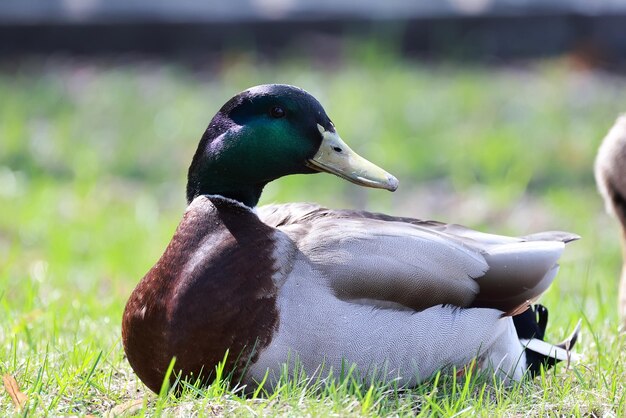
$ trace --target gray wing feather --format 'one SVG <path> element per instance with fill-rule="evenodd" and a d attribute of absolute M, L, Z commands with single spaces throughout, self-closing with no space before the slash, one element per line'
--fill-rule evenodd
<path fill-rule="evenodd" d="M 261 208 L 259 215 L 263 221 L 282 230 L 293 239 L 299 249 L 328 280 L 328 284 L 339 298 L 347 300 L 361 300 L 380 301 L 396 303 L 415 310 L 422 310 L 438 304 L 449 304 L 461 307 L 489 307 L 512 313 L 523 308 L 548 288 L 558 270 L 557 261 L 563 251 L 564 243 L 579 238 L 575 235 L 561 232 L 546 232 L 517 238 L 483 233 L 458 225 L 407 218 L 400 218 L 360 211 L 334 211 L 308 204 L 289 204 Z"/>

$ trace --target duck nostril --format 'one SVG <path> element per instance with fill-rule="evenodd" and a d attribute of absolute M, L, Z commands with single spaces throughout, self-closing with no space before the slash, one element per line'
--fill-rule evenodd
<path fill-rule="evenodd" d="M 333 147 L 333 150 L 339 153 L 343 152 L 342 151 L 342 148 L 338 147 Z"/>

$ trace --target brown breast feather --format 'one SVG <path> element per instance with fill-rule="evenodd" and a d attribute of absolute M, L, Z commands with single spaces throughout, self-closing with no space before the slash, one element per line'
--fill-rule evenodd
<path fill-rule="evenodd" d="M 254 361 L 257 352 L 270 342 L 278 323 L 275 288 L 272 276 L 276 270 L 272 256 L 274 229 L 264 224 L 249 210 L 225 199 L 200 196 L 191 204 L 163 256 L 141 281 L 130 297 L 123 316 L 123 343 L 129 362 L 139 377 L 152 390 L 158 393 L 171 358 L 176 357 L 175 372 L 188 376 L 200 377 L 207 382 L 213 379 L 216 365 L 222 360 L 227 349 L 229 353 L 225 371 L 232 372 L 235 379 L 240 378 L 247 362 Z"/>

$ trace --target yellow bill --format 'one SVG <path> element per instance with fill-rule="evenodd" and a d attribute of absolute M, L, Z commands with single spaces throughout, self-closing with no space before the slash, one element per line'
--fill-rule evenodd
<path fill-rule="evenodd" d="M 379 167 L 365 159 L 352 150 L 340 137 L 337 133 L 328 131 L 318 124 L 318 128 L 323 138 L 321 145 L 316 154 L 306 162 L 310 168 L 320 171 L 331 173 L 359 185 L 368 187 L 385 189 L 391 191 L 395 191 L 399 183 L 395 177 Z"/>

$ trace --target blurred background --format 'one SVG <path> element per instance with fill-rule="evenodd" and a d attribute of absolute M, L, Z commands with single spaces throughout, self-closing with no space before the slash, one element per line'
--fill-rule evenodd
<path fill-rule="evenodd" d="M 219 107 L 237 92 L 261 83 L 290 83 L 308 90 L 321 101 L 343 137 L 358 152 L 400 178 L 400 189 L 395 193 L 362 189 L 328 175 L 298 176 L 282 179 L 268 186 L 261 202 L 314 201 L 328 206 L 360 208 L 458 223 L 497 233 L 521 235 L 545 229 L 562 229 L 579 233 L 585 239 L 568 247 L 560 275 L 544 303 L 563 307 L 551 314 L 563 333 L 583 313 L 598 331 L 617 329 L 615 302 L 620 260 L 617 224 L 605 215 L 592 176 L 593 159 L 599 143 L 619 113 L 626 110 L 626 0 L 430 0 L 421 2 L 336 0 L 125 1 L 121 0 L 3 0 L 0 4 L 0 307 L 0 341 L 24 351 L 41 349 L 44 341 L 84 341 L 97 347 L 110 347 L 120 360 L 119 325 L 124 304 L 132 288 L 162 253 L 185 209 L 185 173 L 203 130 Z"/>

